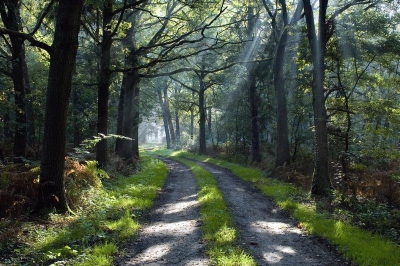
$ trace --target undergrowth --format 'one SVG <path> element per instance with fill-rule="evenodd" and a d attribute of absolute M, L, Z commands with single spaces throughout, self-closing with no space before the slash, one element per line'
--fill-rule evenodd
<path fill-rule="evenodd" d="M 246 167 L 220 160 L 192 154 L 185 152 L 175 152 L 175 154 L 181 156 L 212 163 L 229 170 L 244 180 L 253 183 L 265 195 L 274 199 L 277 205 L 288 212 L 299 222 L 298 226 L 311 234 L 317 235 L 329 240 L 332 244 L 336 245 L 341 254 L 353 263 L 362 266 L 387 266 L 400 265 L 400 247 L 386 238 L 372 232 L 363 230 L 358 227 L 345 222 L 332 218 L 332 215 L 325 212 L 325 208 L 320 207 L 325 203 L 310 199 L 309 193 L 296 187 L 291 184 L 274 179 L 265 177 L 265 175 L 260 169 Z M 377 221 L 376 212 L 374 207 L 374 211 L 364 212 L 364 221 L 369 219 L 373 223 L 380 222 L 384 222 L 384 220 Z M 165 150 L 160 152 L 168 153 Z"/>
<path fill-rule="evenodd" d="M 278 206 L 292 214 L 299 222 L 299 226 L 311 234 L 319 235 L 327 239 L 333 244 L 337 246 L 338 250 L 342 253 L 344 257 L 357 264 L 363 266 L 386 266 L 400 265 L 400 247 L 377 234 L 362 230 L 357 227 L 344 222 L 331 219 L 322 214 L 317 211 L 318 204 L 306 204 L 301 202 L 306 196 L 305 192 L 301 191 L 290 184 L 264 177 L 260 170 L 246 167 L 214 159 L 209 158 L 204 160 L 220 166 L 229 170 L 244 180 L 253 183 L 266 195 L 273 198 Z"/>
<path fill-rule="evenodd" d="M 4 237 L 5 243 L 11 243 L 12 252 L 6 255 L 0 253 L 0 260 L 6 265 L 111 265 L 120 245 L 137 232 L 142 214 L 151 207 L 158 190 L 162 187 L 168 171 L 165 164 L 149 157 L 145 156 L 141 159 L 141 172 L 127 177 L 121 175 L 114 179 L 103 180 L 103 184 L 99 183 L 95 186 L 88 188 L 83 202 L 75 201 L 75 207 L 76 215 L 72 216 L 64 214 L 50 214 L 46 219 L 23 221 L 4 219 L 0 220 L 0 238 Z M 74 172 L 66 172 L 77 182 L 81 182 L 80 178 L 76 176 L 72 177 Z M 106 172 L 96 172 L 96 175 L 104 175 Z"/>

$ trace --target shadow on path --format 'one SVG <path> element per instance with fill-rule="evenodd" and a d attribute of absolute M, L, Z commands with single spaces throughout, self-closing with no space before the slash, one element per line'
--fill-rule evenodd
<path fill-rule="evenodd" d="M 124 254 L 116 260 L 116 265 L 204 265 L 208 265 L 208 260 L 205 255 L 205 244 L 201 239 L 200 220 L 197 193 L 197 187 L 195 179 L 193 175 L 187 167 L 173 160 L 169 159 L 159 158 L 165 162 L 170 172 L 167 178 L 164 186 L 158 197 L 152 210 L 147 216 L 147 222 L 141 229 L 136 237 L 132 241 L 126 245 Z"/>
<path fill-rule="evenodd" d="M 262 195 L 260 191 L 252 185 L 242 180 L 229 171 L 209 163 L 197 162 L 203 167 L 214 175 L 218 183 L 218 187 L 231 211 L 233 219 L 239 230 L 239 244 L 245 249 L 251 252 L 258 265 L 286 265 L 290 266 L 299 265 L 315 266 L 330 265 L 350 265 L 338 256 L 333 246 L 329 245 L 317 237 L 310 236 L 306 234 L 296 226 L 296 222 L 278 209 L 272 200 Z"/>

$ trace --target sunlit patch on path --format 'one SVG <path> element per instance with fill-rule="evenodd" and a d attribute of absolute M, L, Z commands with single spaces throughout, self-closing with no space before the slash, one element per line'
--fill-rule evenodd
<path fill-rule="evenodd" d="M 133 241 L 126 246 L 125 252 L 117 261 L 117 265 L 207 265 L 208 261 L 204 254 L 205 252 L 205 245 L 201 240 L 201 235 L 199 219 L 199 212 L 197 198 L 197 187 L 194 177 L 189 169 L 174 161 L 166 159 L 165 161 L 170 171 L 166 183 L 154 208 L 148 216 L 148 222 L 140 231 Z"/>
<path fill-rule="evenodd" d="M 259 265 L 305 265 L 309 266 L 336 265 L 348 265 L 335 253 L 334 248 L 320 241 L 316 237 L 311 237 L 303 233 L 300 229 L 296 227 L 296 223 L 285 214 L 278 210 L 272 201 L 264 196 L 256 189 L 249 184 L 241 180 L 232 173 L 214 165 L 207 163 L 198 163 L 203 167 L 212 173 L 215 177 L 218 183 L 218 188 L 222 192 L 227 203 L 232 213 L 233 220 L 240 231 L 239 236 L 239 241 L 243 248 L 249 250 Z"/>

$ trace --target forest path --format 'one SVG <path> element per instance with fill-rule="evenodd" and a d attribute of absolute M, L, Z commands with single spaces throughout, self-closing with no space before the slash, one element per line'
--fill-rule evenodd
<path fill-rule="evenodd" d="M 209 163 L 197 162 L 204 168 L 212 173 L 218 182 L 218 187 L 222 194 L 231 212 L 233 220 L 239 232 L 238 244 L 244 249 L 250 251 L 258 265 L 305 265 L 310 266 L 333 265 L 350 265 L 338 256 L 334 247 L 317 237 L 307 235 L 295 225 L 298 224 L 286 214 L 277 208 L 272 200 L 262 195 L 260 191 L 249 183 L 245 182 L 227 170 Z"/>
<path fill-rule="evenodd" d="M 173 160 L 161 158 L 165 163 L 170 171 L 163 188 L 158 197 L 152 210 L 147 216 L 147 220 L 135 238 L 131 242 L 126 245 L 124 254 L 116 260 L 116 265 L 144 265 L 149 266 L 154 265 L 208 265 L 208 260 L 205 255 L 205 245 L 202 241 L 200 226 L 200 219 L 197 192 L 198 190 L 195 178 L 189 169 L 185 166 Z"/>

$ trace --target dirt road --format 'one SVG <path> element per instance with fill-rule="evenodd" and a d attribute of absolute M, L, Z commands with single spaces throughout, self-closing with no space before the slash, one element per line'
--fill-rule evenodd
<path fill-rule="evenodd" d="M 208 163 L 198 163 L 212 173 L 218 182 L 218 187 L 222 193 L 230 209 L 233 220 L 239 232 L 239 245 L 253 256 L 258 265 L 305 265 L 310 266 L 335 265 L 349 265 L 336 254 L 335 249 L 324 241 L 316 237 L 309 236 L 296 227 L 296 222 L 281 211 L 277 209 L 272 200 L 262 195 L 256 188 L 240 179 L 227 170 Z M 201 235 L 197 197 L 197 187 L 195 179 L 188 168 L 177 162 L 169 159 L 163 159 L 170 171 L 164 187 L 152 211 L 148 216 L 148 223 L 144 225 L 139 234 L 126 248 L 125 254 L 118 259 L 117 265 L 208 265 L 208 261 L 205 255 L 205 245 L 201 240 Z"/>
<path fill-rule="evenodd" d="M 208 265 L 208 260 L 205 255 L 205 245 L 201 239 L 200 220 L 197 196 L 197 185 L 194 177 L 188 168 L 177 162 L 169 159 L 163 159 L 170 171 L 163 189 L 155 203 L 153 210 L 149 213 L 147 222 L 140 231 L 133 241 L 126 246 L 125 252 L 117 261 L 116 265 L 144 265 L 148 266 L 155 265 Z"/>

